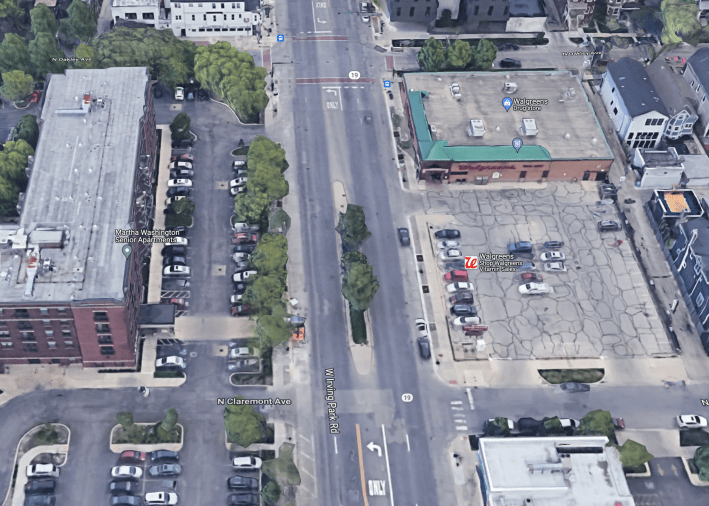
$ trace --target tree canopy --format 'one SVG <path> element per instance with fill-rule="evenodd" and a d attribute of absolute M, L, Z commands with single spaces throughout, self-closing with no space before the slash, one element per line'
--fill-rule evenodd
<path fill-rule="evenodd" d="M 353 265 L 360 264 L 367 264 L 367 257 L 362 253 L 358 251 L 349 251 L 343 254 L 341 258 L 341 264 L 345 271 L 348 271 Z"/>
<path fill-rule="evenodd" d="M 480 39 L 472 54 L 472 70 L 479 71 L 486 71 L 490 70 L 497 55 L 497 48 L 493 43 L 486 39 Z"/>
<path fill-rule="evenodd" d="M 88 42 L 95 36 L 97 27 L 96 17 L 91 11 L 85 2 L 80 1 L 78 2 L 72 2 L 67 11 L 69 16 L 60 22 L 60 31 L 69 37 L 77 39 L 83 42 Z"/>
<path fill-rule="evenodd" d="M 268 195 L 264 193 L 248 189 L 245 193 L 240 194 L 235 197 L 235 213 L 243 220 L 251 224 L 260 224 L 267 217 L 266 213 L 270 205 L 271 201 Z"/>
<path fill-rule="evenodd" d="M 243 298 L 245 303 L 248 303 L 252 308 L 252 313 L 256 315 L 266 315 L 270 314 L 274 307 L 280 305 L 285 288 L 283 281 L 277 277 L 261 275 L 259 274 L 253 280 L 248 283 L 246 291 Z"/>
<path fill-rule="evenodd" d="M 626 440 L 622 446 L 612 445 L 619 451 L 621 463 L 625 469 L 635 469 L 650 461 L 654 456 L 648 452 L 645 446 L 632 440 Z"/>
<path fill-rule="evenodd" d="M 247 155 L 247 166 L 252 169 L 261 164 L 269 165 L 278 167 L 281 173 L 288 169 L 289 165 L 286 159 L 286 154 L 284 149 L 277 143 L 263 136 L 258 136 L 250 143 Z"/>
<path fill-rule="evenodd" d="M 85 44 L 80 44 L 75 51 L 74 56 L 77 60 L 69 62 L 71 69 L 91 69 L 98 68 L 98 59 L 95 50 L 91 47 Z"/>
<path fill-rule="evenodd" d="M 170 129 L 172 136 L 172 140 L 179 140 L 184 139 L 190 137 L 190 131 L 191 121 L 189 117 L 186 113 L 182 112 L 178 114 L 170 125 Z"/>
<path fill-rule="evenodd" d="M 260 440 L 268 433 L 268 428 L 264 416 L 258 413 L 256 413 L 252 405 L 226 405 L 224 412 L 224 425 L 229 441 L 245 448 Z M 243 396 L 236 396 L 237 399 L 244 399 Z"/>
<path fill-rule="evenodd" d="M 20 38 L 17 34 L 11 33 L 6 33 L 0 47 L 0 73 L 4 73 L 16 71 L 24 72 L 26 74 L 32 74 L 32 67 L 30 55 L 28 47 L 24 39 Z"/>
<path fill-rule="evenodd" d="M 281 277 L 285 274 L 288 257 L 287 253 L 288 249 L 286 235 L 266 233 L 261 237 L 252 255 L 251 260 L 252 264 L 256 267 L 260 275 L 262 274 L 266 276 L 272 275 L 277 277 Z"/>
<path fill-rule="evenodd" d="M 44 32 L 49 33 L 53 36 L 57 33 L 59 24 L 55 17 L 54 13 L 49 8 L 46 4 L 39 3 L 30 11 L 31 23 L 31 31 L 35 36 Z"/>
<path fill-rule="evenodd" d="M 616 441 L 615 429 L 610 412 L 599 409 L 590 412 L 581 419 L 579 427 L 574 431 L 578 435 L 602 435 L 607 437 L 611 443 Z"/>
<path fill-rule="evenodd" d="M 694 465 L 698 468 L 699 472 L 699 479 L 706 482 L 709 481 L 709 445 L 704 445 L 697 448 L 694 455 Z"/>
<path fill-rule="evenodd" d="M 431 36 L 424 44 L 421 50 L 417 54 L 418 61 L 423 70 L 430 72 L 436 72 L 440 70 L 446 58 L 445 52 L 442 43 Z"/>
<path fill-rule="evenodd" d="M 380 286 L 375 275 L 373 273 L 373 266 L 364 264 L 354 264 L 346 273 L 343 279 L 343 285 L 342 292 L 345 298 L 351 303 L 353 308 L 360 311 L 366 311 L 372 302 L 374 297 Z"/>
<path fill-rule="evenodd" d="M 268 348 L 274 348 L 291 338 L 292 334 L 292 329 L 289 323 L 285 320 L 283 316 L 275 315 L 265 315 L 260 317 L 257 323 L 256 331 L 259 343 L 261 349 Z"/>
<path fill-rule="evenodd" d="M 362 207 L 356 205 L 348 204 L 345 213 L 340 213 L 338 226 L 335 228 L 341 236 L 346 249 L 351 250 L 358 250 L 364 242 L 371 236 L 371 232 L 367 229 L 364 211 Z"/>
<path fill-rule="evenodd" d="M 39 129 L 35 115 L 29 114 L 25 114 L 14 128 L 13 133 L 13 140 L 16 141 L 21 139 L 28 143 L 32 148 L 34 150 L 38 141 Z"/>
<path fill-rule="evenodd" d="M 473 50 L 468 42 L 457 38 L 446 50 L 445 54 L 446 58 L 446 64 L 448 69 L 459 70 L 464 70 L 471 63 L 473 56 Z"/>
<path fill-rule="evenodd" d="M 44 79 L 48 73 L 63 73 L 67 67 L 67 63 L 61 60 L 66 58 L 65 54 L 57 47 L 57 43 L 52 33 L 40 32 L 36 36 L 29 44 L 29 53 L 34 69 L 34 76 L 39 79 Z"/>
<path fill-rule="evenodd" d="M 34 154 L 34 151 L 28 143 L 21 139 L 20 140 L 5 142 L 4 149 L 0 154 L 0 216 L 16 216 L 19 193 L 25 191 L 27 184 L 27 178 L 26 171 L 28 156 Z"/>

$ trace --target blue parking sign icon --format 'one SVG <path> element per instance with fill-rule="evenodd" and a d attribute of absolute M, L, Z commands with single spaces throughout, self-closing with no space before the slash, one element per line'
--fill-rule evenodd
<path fill-rule="evenodd" d="M 277 35 L 277 41 L 279 42 L 283 42 L 284 40 L 284 35 Z"/>
<path fill-rule="evenodd" d="M 391 81 L 385 80 L 384 83 L 384 87 L 386 88 L 390 88 L 391 86 Z"/>

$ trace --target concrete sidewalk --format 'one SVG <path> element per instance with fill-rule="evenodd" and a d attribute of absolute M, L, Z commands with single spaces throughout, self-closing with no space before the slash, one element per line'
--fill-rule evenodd
<path fill-rule="evenodd" d="M 616 436 L 620 445 L 623 445 L 628 440 L 632 440 L 645 446 L 649 452 L 656 458 L 669 457 L 678 457 L 693 458 L 695 452 L 698 447 L 694 446 L 684 447 L 680 446 L 679 433 L 679 429 L 625 429 L 616 432 Z"/>

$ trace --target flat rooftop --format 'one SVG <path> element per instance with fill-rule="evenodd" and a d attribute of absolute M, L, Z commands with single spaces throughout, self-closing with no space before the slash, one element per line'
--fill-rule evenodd
<path fill-rule="evenodd" d="M 515 151 L 511 146 L 514 138 L 522 138 L 524 145 L 517 158 L 522 159 L 525 147 L 535 147 L 540 151 L 546 151 L 552 159 L 568 160 L 583 159 L 613 159 L 612 154 L 591 105 L 579 80 L 568 71 L 553 72 L 543 71 L 513 71 L 509 72 L 463 72 L 413 73 L 404 75 L 407 92 L 426 92 L 422 101 L 425 114 L 419 116 L 436 130 L 432 140 L 446 141 L 450 147 L 465 146 L 505 147 L 500 152 Z M 513 99 L 546 100 L 546 105 L 535 105 L 541 110 L 527 111 L 514 110 L 514 105 L 507 112 L 501 103 L 506 96 Z M 468 136 L 468 126 L 473 118 L 484 122 L 485 134 L 481 137 Z M 535 137 L 522 134 L 523 119 L 534 119 L 538 132 Z M 459 101 L 454 98 L 449 88 L 452 83 L 459 84 L 461 97 Z M 504 83 L 514 83 L 518 90 L 513 93 L 504 91 Z M 466 156 L 473 156 L 477 150 L 471 149 Z M 417 126 L 417 137 L 422 140 Z M 412 110 L 416 123 L 416 112 Z"/>
<path fill-rule="evenodd" d="M 548 506 L 596 506 L 618 504 L 625 506 L 635 505 L 615 449 L 604 447 L 608 440 L 604 437 L 538 437 L 534 438 L 480 438 L 480 451 L 486 474 L 492 505 L 524 504 L 527 498 L 533 499 L 533 504 Z M 561 458 L 562 453 L 569 457 Z"/>
<path fill-rule="evenodd" d="M 115 243 L 116 229 L 129 229 L 140 132 L 140 120 L 143 116 L 149 76 L 145 67 L 83 70 L 68 70 L 63 74 L 51 75 L 45 94 L 38 145 L 20 219 L 20 226 L 28 234 L 45 229 L 59 229 L 64 231 L 63 248 L 41 248 L 41 260 L 51 260 L 54 269 L 37 274 L 32 297 L 25 298 L 27 258 L 24 250 L 2 250 L 0 259 L 5 277 L 0 279 L 0 298 L 3 302 L 32 300 L 39 301 L 79 301 L 89 299 L 124 299 L 123 286 L 127 260 L 122 251 L 123 244 Z M 102 98 L 105 106 L 93 102 L 89 113 L 79 114 L 87 92 L 94 99 Z"/>
<path fill-rule="evenodd" d="M 702 215 L 704 211 L 699 200 L 693 190 L 689 189 L 679 190 L 654 190 L 657 202 L 662 206 L 665 217 L 671 217 L 674 215 L 679 216 L 683 211 L 687 217 L 697 217 Z"/>

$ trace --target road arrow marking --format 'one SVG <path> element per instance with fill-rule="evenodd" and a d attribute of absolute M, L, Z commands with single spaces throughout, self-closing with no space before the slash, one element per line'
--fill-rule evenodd
<path fill-rule="evenodd" d="M 372 442 L 370 442 L 366 447 L 371 451 L 377 451 L 379 457 L 381 457 L 382 456 L 381 447 L 377 445 Z"/>
<path fill-rule="evenodd" d="M 325 20 L 320 20 L 318 17 L 317 22 L 322 24 L 326 24 L 328 22 Z"/>

